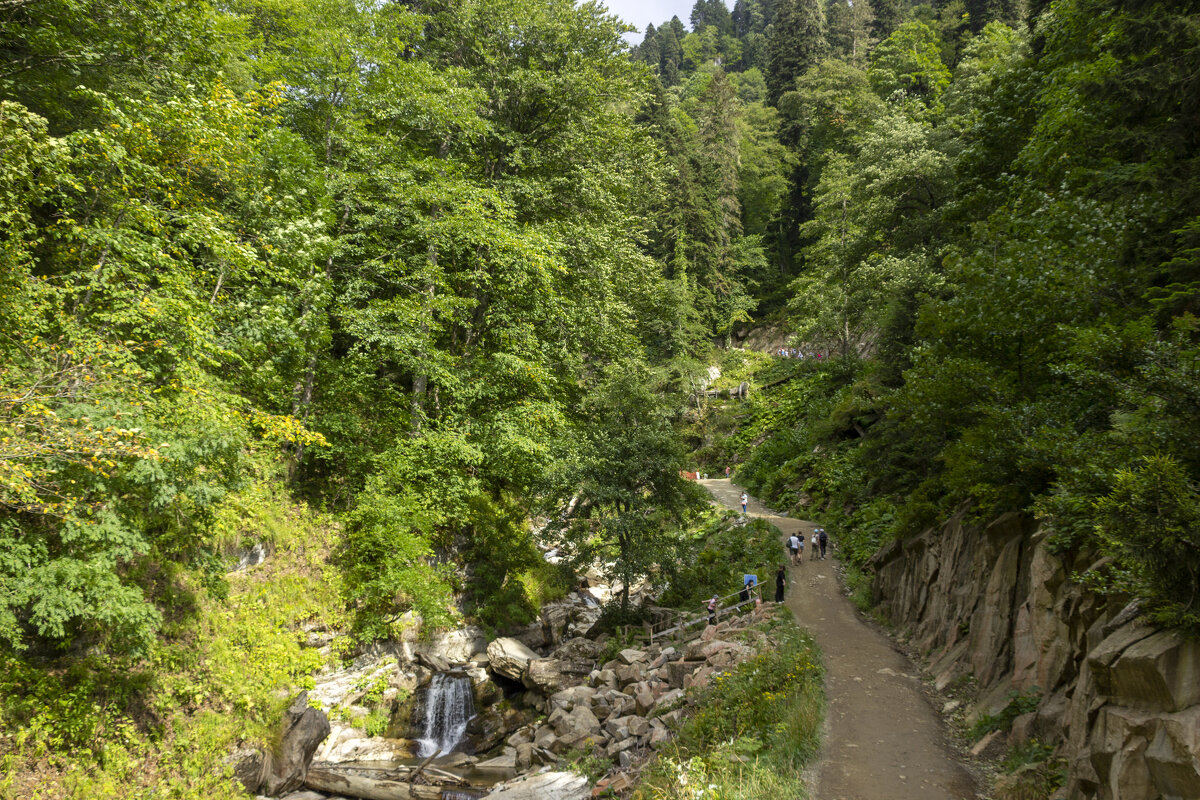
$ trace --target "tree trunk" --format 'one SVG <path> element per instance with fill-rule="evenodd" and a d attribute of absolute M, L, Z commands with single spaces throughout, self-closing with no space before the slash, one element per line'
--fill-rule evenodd
<path fill-rule="evenodd" d="M 443 787 L 439 786 L 414 784 L 407 782 L 368 777 L 343 771 L 319 767 L 311 767 L 307 774 L 305 784 L 308 788 L 328 794 L 362 798 L 366 800 L 441 800 Z"/>

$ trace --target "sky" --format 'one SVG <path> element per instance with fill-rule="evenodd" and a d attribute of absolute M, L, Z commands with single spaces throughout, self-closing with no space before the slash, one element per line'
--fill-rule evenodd
<path fill-rule="evenodd" d="M 632 45 L 640 42 L 647 24 L 657 25 L 677 14 L 684 25 L 690 29 L 689 19 L 695 0 L 602 0 L 611 12 L 638 28 L 638 34 L 627 34 L 626 38 Z"/>

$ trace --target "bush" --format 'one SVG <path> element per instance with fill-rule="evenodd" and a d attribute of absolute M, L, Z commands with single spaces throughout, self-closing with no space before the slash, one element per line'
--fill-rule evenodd
<path fill-rule="evenodd" d="M 786 563 L 787 558 L 779 529 L 760 519 L 750 519 L 744 524 L 738 524 L 738 516 L 732 512 L 726 512 L 718 517 L 714 517 L 697 533 L 685 552 L 682 564 L 676 569 L 659 601 L 664 606 L 699 611 L 713 594 L 723 597 L 741 588 L 743 574 L 757 574 L 761 585 L 769 583 L 778 564 Z"/>
<path fill-rule="evenodd" d="M 735 797 L 741 800 L 774 800 L 781 797 L 806 797 L 801 771 L 817 752 L 823 711 L 822 672 L 815 643 L 785 614 L 771 624 L 778 647 L 764 652 L 728 673 L 717 674 L 710 686 L 694 695 L 695 711 L 684 723 L 672 743 L 643 773 L 643 782 L 633 796 L 658 800 L 712 800 Z"/>

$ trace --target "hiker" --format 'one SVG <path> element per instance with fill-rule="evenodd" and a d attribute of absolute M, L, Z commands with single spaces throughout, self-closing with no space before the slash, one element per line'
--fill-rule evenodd
<path fill-rule="evenodd" d="M 778 568 L 775 578 L 776 587 L 775 596 L 775 603 L 781 603 L 784 601 L 784 593 L 786 577 L 786 573 L 785 566 L 781 564 Z"/>
<path fill-rule="evenodd" d="M 819 539 L 818 535 L 815 530 L 812 536 L 812 551 L 810 556 L 810 560 L 814 560 L 818 557 L 819 543 Z"/>
<path fill-rule="evenodd" d="M 787 547 L 790 557 L 790 562 L 793 566 L 800 562 L 803 552 L 804 542 L 803 538 L 793 533 L 787 540 Z"/>
<path fill-rule="evenodd" d="M 750 598 L 750 590 L 753 585 L 753 580 L 749 577 L 747 577 L 742 588 L 739 593 L 739 603 L 746 603 Z"/>
<path fill-rule="evenodd" d="M 717 621 L 717 613 L 719 602 L 718 595 L 714 594 L 707 604 L 708 615 L 708 623 L 711 625 L 715 625 Z"/>
<path fill-rule="evenodd" d="M 747 492 L 743 491 L 740 496 L 740 501 L 742 508 L 743 515 L 747 513 L 748 501 L 748 497 Z"/>
<path fill-rule="evenodd" d="M 824 560 L 826 555 L 826 551 L 828 542 L 828 537 L 825 528 L 821 527 L 816 529 L 818 536 L 821 555 L 821 559 Z"/>
<path fill-rule="evenodd" d="M 725 477 L 727 480 L 730 476 L 731 472 L 731 468 L 727 465 L 725 468 Z"/>

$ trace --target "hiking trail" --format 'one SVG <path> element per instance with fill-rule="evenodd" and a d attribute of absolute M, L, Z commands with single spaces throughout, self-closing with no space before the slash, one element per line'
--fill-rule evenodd
<path fill-rule="evenodd" d="M 831 554 L 824 560 L 812 560 L 811 537 L 814 523 L 780 516 L 751 496 L 748 515 L 768 521 L 782 531 L 779 564 L 787 561 L 783 540 L 795 531 L 809 538 L 801 565 L 788 567 L 789 582 L 784 600 L 801 626 L 811 632 L 822 651 L 826 668 L 827 711 L 821 752 L 810 785 L 813 800 L 972 800 L 979 797 L 974 777 L 958 761 L 948 741 L 946 728 L 923 691 L 918 668 L 883 634 L 863 620 L 840 588 Z M 699 480 L 720 504 L 740 510 L 739 496 L 743 489 L 727 479 Z M 769 595 L 771 576 L 763 577 L 764 589 Z M 830 531 L 830 544 L 836 545 L 837 531 Z"/>

